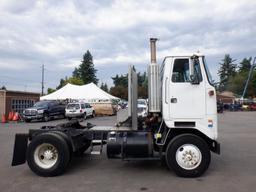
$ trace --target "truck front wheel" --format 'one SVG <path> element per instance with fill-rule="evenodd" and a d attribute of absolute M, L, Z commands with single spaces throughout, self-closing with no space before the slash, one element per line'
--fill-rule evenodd
<path fill-rule="evenodd" d="M 211 157 L 210 151 L 206 142 L 198 136 L 190 134 L 183 134 L 178 136 L 171 140 L 167 147 L 166 152 L 166 162 L 168 166 L 171 170 L 171 167 L 177 175 L 183 177 L 197 177 L 202 175 L 208 168 L 210 163 Z"/>
<path fill-rule="evenodd" d="M 70 156 L 70 152 L 69 147 L 67 143 L 64 138 L 63 138 L 59 135 L 55 133 L 43 133 L 43 134 L 36 136 L 31 142 L 28 147 L 27 152 L 27 162 L 31 170 L 38 175 L 47 177 L 50 176 L 54 176 L 59 175 L 64 172 L 69 162 Z"/>

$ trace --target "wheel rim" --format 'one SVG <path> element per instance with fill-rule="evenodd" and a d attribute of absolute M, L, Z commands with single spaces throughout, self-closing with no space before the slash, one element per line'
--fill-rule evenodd
<path fill-rule="evenodd" d="M 34 159 L 36 164 L 40 167 L 44 169 L 48 169 L 54 166 L 56 163 L 58 159 L 58 152 L 56 148 L 52 144 L 46 143 L 44 143 L 36 147 L 34 154 Z"/>
<path fill-rule="evenodd" d="M 48 121 L 49 117 L 48 119 L 48 115 L 45 115 L 44 117 L 44 121 Z"/>
<path fill-rule="evenodd" d="M 177 149 L 176 154 L 176 160 L 179 166 L 183 168 L 183 169 L 190 170 L 197 168 L 200 164 L 202 160 L 202 156 L 201 152 L 198 147 L 192 144 L 184 144 Z"/>

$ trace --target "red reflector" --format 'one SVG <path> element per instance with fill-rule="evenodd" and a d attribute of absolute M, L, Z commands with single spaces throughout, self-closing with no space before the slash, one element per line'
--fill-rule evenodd
<path fill-rule="evenodd" d="M 82 112 L 82 110 L 79 111 Z"/>
<path fill-rule="evenodd" d="M 214 95 L 214 91 L 212 90 L 211 91 L 210 90 L 208 94 L 210 95 L 208 96 L 213 96 Z"/>

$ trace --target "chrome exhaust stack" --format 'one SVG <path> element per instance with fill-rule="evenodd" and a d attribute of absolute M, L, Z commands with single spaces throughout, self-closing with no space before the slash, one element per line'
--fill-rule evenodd
<path fill-rule="evenodd" d="M 160 79 L 160 74 L 159 65 L 157 64 L 156 57 L 156 41 L 159 39 L 155 38 L 150 38 L 150 44 L 151 56 L 151 60 L 150 64 L 148 68 L 148 96 L 149 112 L 153 113 L 157 113 L 161 112 L 161 108 L 160 103 L 161 98 Z"/>

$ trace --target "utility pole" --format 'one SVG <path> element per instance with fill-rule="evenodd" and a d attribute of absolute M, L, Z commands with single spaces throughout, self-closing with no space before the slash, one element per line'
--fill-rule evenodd
<path fill-rule="evenodd" d="M 44 63 L 42 66 L 42 81 L 41 83 L 42 87 L 41 94 L 43 97 L 44 93 L 44 72 L 45 68 L 44 67 Z"/>
<path fill-rule="evenodd" d="M 241 99 L 242 100 L 243 100 L 246 93 L 249 82 L 252 75 L 253 70 L 255 65 L 256 65 L 255 60 L 256 62 L 256 57 L 254 57 L 253 64 L 252 62 L 251 66 L 248 76 L 245 86 L 243 92 Z"/>

